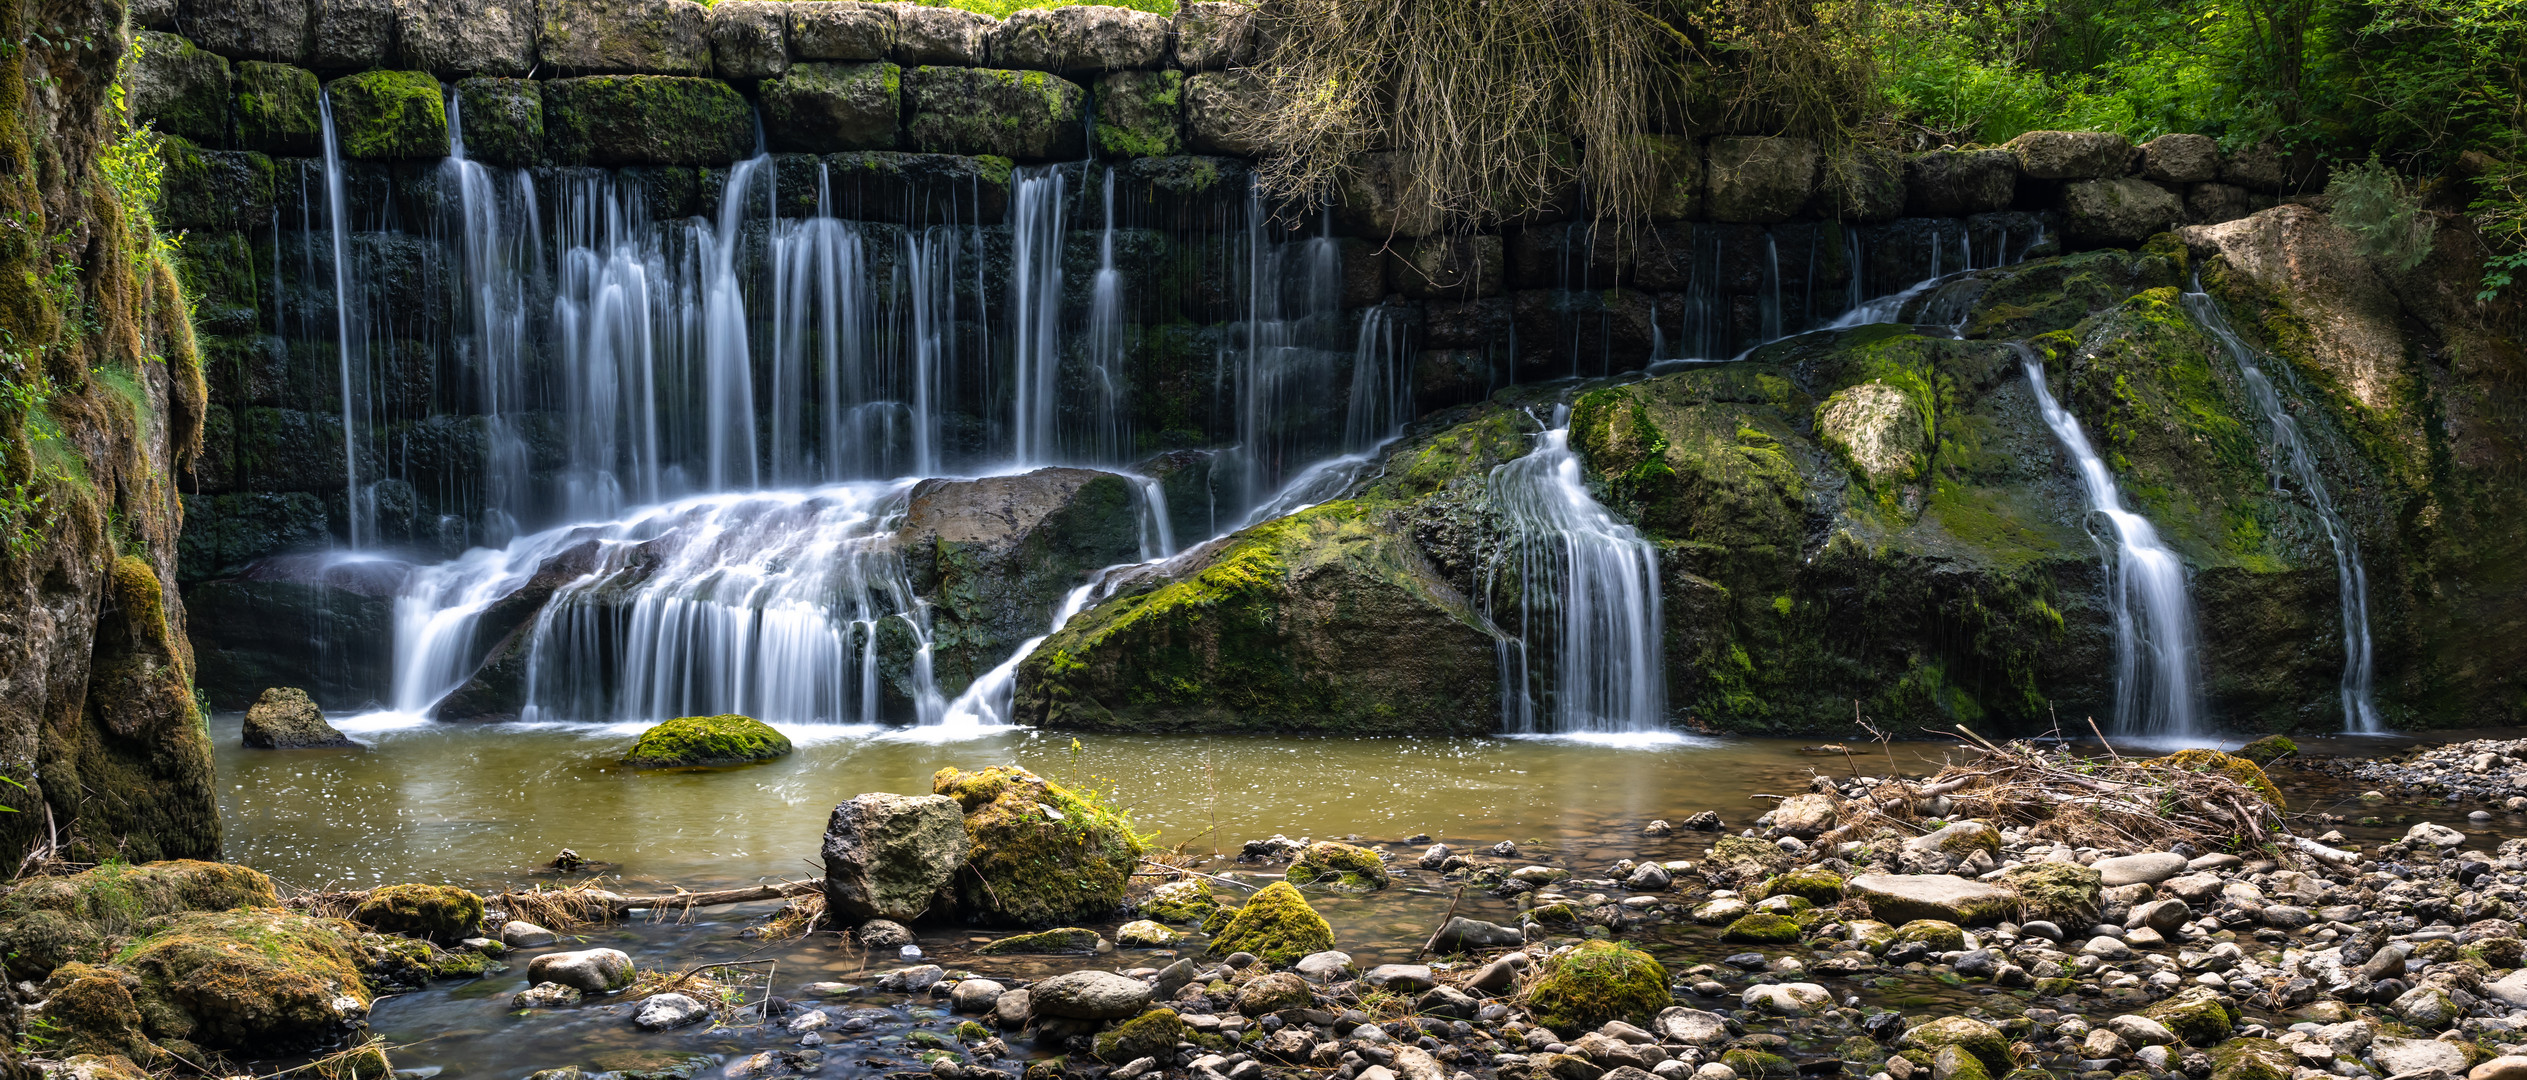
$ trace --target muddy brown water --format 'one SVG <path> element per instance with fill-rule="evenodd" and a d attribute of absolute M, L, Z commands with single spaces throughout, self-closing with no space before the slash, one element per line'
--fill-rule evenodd
<path fill-rule="evenodd" d="M 1928 772 L 1958 749 L 1934 742 L 1854 747 L 1855 758 L 1805 752 L 1812 743 L 1761 739 L 1673 739 L 1616 746 L 1552 740 L 1125 737 L 1006 732 L 950 742 L 870 729 L 788 728 L 798 751 L 783 761 L 721 771 L 641 772 L 615 763 L 638 736 L 639 725 L 345 725 L 365 749 L 273 752 L 241 749 L 235 715 L 214 720 L 229 855 L 297 888 L 358 888 L 417 879 L 485 890 L 570 880 L 538 868 L 565 846 L 600 864 L 612 889 L 709 888 L 815 875 L 822 828 L 834 804 L 864 791 L 925 792 L 936 769 L 1011 763 L 1109 794 L 1164 846 L 1227 853 L 1203 868 L 1268 882 L 1273 867 L 1241 866 L 1231 858 L 1246 839 L 1347 838 L 1410 853 L 1405 838 L 1423 834 L 1465 849 L 1514 840 L 1522 858 L 1597 877 L 1616 859 L 1701 859 L 1713 834 L 1641 835 L 1643 824 L 1713 809 L 1742 829 L 1780 796 L 1806 790 L 1812 774 Z M 525 955 L 512 955 L 507 972 L 382 1000 L 372 1017 L 399 1067 L 446 1077 L 520 1077 L 544 1068 L 637 1069 L 710 1053 L 733 1059 L 798 1041 L 770 1030 L 638 1032 L 618 1005 L 516 1013 L 507 1000 L 525 985 Z M 564 946 L 622 948 L 643 968 L 672 969 L 737 960 L 771 960 L 773 992 L 797 997 L 810 982 L 866 983 L 901 959 L 867 954 L 830 935 L 772 945 L 742 936 L 773 904 L 710 910 L 679 926 L 638 923 L 583 932 Z M 1521 905 L 1407 870 L 1393 889 L 1365 896 L 1312 896 L 1343 948 L 1364 964 L 1407 959 L 1447 912 L 1513 922 Z M 945 1032 L 955 1021 L 929 999 L 863 993 L 830 1004 L 886 1011 L 880 1024 L 826 1046 L 821 1076 L 866 1076 L 919 1066 L 901 1038 L 916 1026 Z M 2487 828 L 2464 822 L 2465 807 L 2420 802 L 2360 810 L 2355 785 L 2287 770 L 2276 774 L 2295 806 L 2383 816 L 2378 827 L 2341 826 L 2363 842 L 2398 836 L 2410 820 L 2436 819 L 2474 833 L 2527 834 L 2527 819 L 2503 813 Z M 1081 967 L 1167 963 L 1172 950 L 1133 950 L 1098 958 L 974 957 L 985 933 L 949 926 L 920 928 L 928 962 L 1021 980 Z M 1979 1008 L 2009 1016 L 2025 1007 L 2009 995 L 1897 973 L 1861 981 L 1828 980 L 1837 993 L 1910 1012 Z M 1707 928 L 1673 926 L 1642 942 L 1677 970 L 1739 952 Z M 1844 1033 L 1797 1021 L 1785 1030 L 1809 1053 L 1825 1054 Z M 2309 753 L 2381 753 L 2403 740 L 2311 741 Z"/>

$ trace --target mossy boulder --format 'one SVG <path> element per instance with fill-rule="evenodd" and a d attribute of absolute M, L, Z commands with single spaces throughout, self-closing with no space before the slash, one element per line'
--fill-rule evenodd
<path fill-rule="evenodd" d="M 1740 879 L 1760 880 L 1787 868 L 1791 861 L 1790 856 L 1775 845 L 1760 840 L 1732 835 L 1724 835 L 1715 842 L 1706 860 L 1710 865 Z"/>
<path fill-rule="evenodd" d="M 715 80 L 669 76 L 625 75 L 550 80 L 543 85 L 543 116 L 546 148 L 555 163 L 566 165 L 722 165 L 748 157 L 755 143 L 752 108 L 732 86 Z"/>
<path fill-rule="evenodd" d="M 1113 158 L 1166 157 L 1184 152 L 1182 132 L 1184 73 L 1171 71 L 1114 71 L 1099 77 L 1095 89 L 1096 126 L 1094 136 L 1099 156 Z"/>
<path fill-rule="evenodd" d="M 1245 951 L 1275 965 L 1288 965 L 1307 955 L 1335 948 L 1331 925 L 1308 904 L 1304 896 L 1286 880 L 1266 886 L 1233 912 L 1211 938 L 1209 953 L 1222 957 Z"/>
<path fill-rule="evenodd" d="M 903 73 L 896 64 L 881 62 L 854 63 L 805 62 L 794 64 L 781 77 L 765 80 L 759 85 L 766 138 L 774 150 L 820 153 L 894 150 L 897 144 Z"/>
<path fill-rule="evenodd" d="M 933 776 L 933 793 L 955 798 L 964 810 L 968 868 L 954 880 L 959 909 L 971 920 L 987 924 L 1047 927 L 1108 917 L 1122 904 L 1133 866 L 1148 845 L 1132 831 L 1129 815 L 1014 766 L 966 772 L 946 767 Z"/>
<path fill-rule="evenodd" d="M 1061 955 L 1094 955 L 1103 939 L 1095 930 L 1076 928 L 1057 928 L 1038 932 L 1014 935 L 994 940 L 975 950 L 980 955 L 1011 955 L 1034 954 Z"/>
<path fill-rule="evenodd" d="M 288 65 L 246 60 L 236 65 L 234 84 L 239 144 L 248 149 L 286 156 L 316 156 L 322 153 L 322 134 L 318 98 L 322 88 L 314 72 Z"/>
<path fill-rule="evenodd" d="M 2260 768 L 2280 758 L 2298 754 L 2298 748 L 2294 741 L 2284 735 L 2274 734 L 2255 739 L 2239 749 L 2233 756 L 2252 762 Z"/>
<path fill-rule="evenodd" d="M 2217 994 L 2205 987 L 2188 987 L 2174 995 L 2143 1010 L 2142 1015 L 2159 1022 L 2190 1046 L 2211 1047 L 2227 1040 L 2239 1018 L 2219 1001 Z"/>
<path fill-rule="evenodd" d="M 339 921 L 261 911 L 175 914 L 153 925 L 150 933 L 119 953 L 115 964 L 138 978 L 137 1002 L 148 1034 L 155 1040 L 183 1039 L 214 1049 L 266 1052 L 324 1047 L 364 1023 L 371 998 L 349 926 Z"/>
<path fill-rule="evenodd" d="M 425 72 L 377 70 L 338 78 L 323 88 L 332 101 L 337 142 L 344 157 L 366 160 L 434 159 L 446 156 L 450 146 L 443 91 L 436 78 Z"/>
<path fill-rule="evenodd" d="M 1889 947 L 1917 943 L 1929 946 L 1935 952 L 1952 952 L 1964 949 L 1964 930 L 1955 923 L 1941 920 L 1917 919 L 1899 926 L 1889 940 Z"/>
<path fill-rule="evenodd" d="M 695 767 L 752 763 L 784 757 L 794 751 L 790 739 L 768 725 L 743 715 L 726 714 L 715 716 L 680 717 L 645 730 L 624 760 L 624 764 L 639 768 Z"/>
<path fill-rule="evenodd" d="M 1287 879 L 1297 884 L 1322 886 L 1340 891 L 1359 892 L 1375 891 L 1386 887 L 1392 879 L 1382 859 L 1376 852 L 1353 845 L 1332 841 L 1318 841 L 1307 846 L 1288 868 Z"/>
<path fill-rule="evenodd" d="M 375 889 L 352 911 L 353 921 L 386 933 L 414 935 L 452 941 L 477 934 L 485 911 L 482 896 L 452 885 L 402 884 Z"/>
<path fill-rule="evenodd" d="M 1998 1028 L 1979 1020 L 1961 1016 L 1938 1019 L 1913 1027 L 1902 1035 L 1897 1044 L 1900 1049 L 1925 1051 L 1935 1055 L 1944 1049 L 1954 1048 L 1970 1055 L 1992 1076 L 2003 1076 L 2014 1068 L 2007 1037 Z"/>
<path fill-rule="evenodd" d="M 1801 929 L 1796 920 L 1789 916 L 1765 912 L 1751 912 L 1739 918 L 1723 929 L 1721 936 L 1722 941 L 1773 944 L 1787 944 L 1796 942 L 1801 935 Z"/>
<path fill-rule="evenodd" d="M 1159 1008 L 1130 1019 L 1095 1037 L 1094 1052 L 1097 1058 L 1110 1064 L 1125 1064 L 1142 1057 L 1165 1058 L 1173 1054 L 1178 1043 L 1186 1040 L 1187 1027 L 1172 1009 Z"/>
<path fill-rule="evenodd" d="M 1086 155 L 1084 120 L 1089 94 L 1076 83 L 1046 72 L 921 65 L 903 73 L 905 133 L 913 148 L 924 152 L 1005 157 L 1020 162 L 1076 159 Z"/>
<path fill-rule="evenodd" d="M 1007 476 L 924 480 L 913 488 L 895 538 L 910 582 L 929 605 L 933 674 L 942 688 L 963 686 L 1005 661 L 1024 642 L 1044 635 L 1044 627 L 1070 592 L 1100 568 L 1139 559 L 1139 490 L 1118 473 L 1056 466 Z M 1006 176 L 994 180 L 974 172 L 983 162 L 874 152 L 829 158 L 828 172 L 836 199 L 858 197 L 861 206 L 916 205 L 928 201 L 923 192 L 950 191 L 989 202 L 1005 197 Z M 920 692 L 907 669 L 899 686 L 908 696 Z"/>
<path fill-rule="evenodd" d="M 1460 591 L 1438 576 L 1389 507 L 1363 500 L 1332 502 L 1246 529 L 1182 562 L 1163 583 L 1109 600 L 1075 616 L 1020 663 L 1014 708 L 1022 724 L 1131 732 L 1200 731 L 1469 735 L 1491 733 L 1497 713 L 1497 638 Z"/>
<path fill-rule="evenodd" d="M 246 746 L 269 749 L 341 748 L 357 745 L 327 722 L 321 710 L 305 691 L 294 687 L 274 687 L 265 690 L 253 706 L 248 709 L 242 725 L 242 741 Z"/>
<path fill-rule="evenodd" d="M 1540 905 L 1524 913 L 1524 922 L 1557 930 L 1572 930 L 1582 925 L 1583 920 L 1577 906 L 1567 901 Z"/>
<path fill-rule="evenodd" d="M 139 865 L 107 864 L 71 876 L 26 879 L 0 901 L 0 948 L 4 948 L 11 978 L 42 981 L 62 965 L 75 962 L 103 963 L 114 944 L 139 931 L 151 919 L 178 913 L 275 906 L 279 902 L 270 879 L 256 870 L 230 864 L 182 860 Z"/>
<path fill-rule="evenodd" d="M 1548 1028 L 1565 1033 L 1593 1030 L 1610 1021 L 1622 1020 L 1645 1028 L 1658 1013 L 1673 1005 L 1665 969 L 1649 954 L 1616 942 L 1598 940 L 1581 943 L 1568 952 L 1545 961 L 1538 978 L 1527 990 L 1524 1003 L 1529 1013 Z"/>
<path fill-rule="evenodd" d="M 1167 924 L 1201 924 L 1221 908 L 1207 881 L 1189 879 L 1160 885 L 1140 904 L 1139 913 L 1145 918 Z"/>
<path fill-rule="evenodd" d="M 1749 892 L 1749 899 L 1760 900 L 1775 896 L 1795 896 L 1815 905 L 1833 905 L 1843 898 L 1845 880 L 1841 875 L 1819 868 L 1802 868 L 1768 879 Z"/>
<path fill-rule="evenodd" d="M 2224 776 L 2250 789 L 2277 809 L 2287 809 L 2282 793 L 2256 762 L 2243 757 L 2205 749 L 2186 749 L 2148 762 L 2148 764 L 2173 767 L 2195 772 L 2214 773 Z"/>
<path fill-rule="evenodd" d="M 1974 1054 L 1959 1046 L 1947 1046 L 1933 1053 L 1929 1073 L 1936 1080 L 1993 1080 L 1994 1074 Z"/>
<path fill-rule="evenodd" d="M 1784 1056 L 1753 1047 L 1737 1047 L 1725 1051 L 1721 1056 L 1720 1063 L 1732 1069 L 1741 1080 L 1788 1080 L 1799 1075 L 1796 1065 Z"/>
<path fill-rule="evenodd" d="M 2073 862 L 2040 861 L 2010 868 L 1999 882 L 2017 894 L 2023 919 L 2040 919 L 2068 926 L 2093 923 L 2101 914 L 2102 878 L 2097 870 Z"/>
<path fill-rule="evenodd" d="M 117 1056 L 137 1060 L 155 1060 L 159 1052 L 144 1032 L 144 1021 L 134 996 L 140 981 L 127 971 L 83 963 L 64 964 L 52 977 L 44 1014 L 52 1028 L 48 1050 L 66 1057 L 84 1054 Z"/>
<path fill-rule="evenodd" d="M 2273 1040 L 2265 1038 L 2241 1038 L 2230 1040 L 2213 1049 L 2210 1054 L 2213 1064 L 2212 1080 L 2287 1080 L 2295 1071 L 2296 1061 L 2292 1051 Z"/>
<path fill-rule="evenodd" d="M 1871 953 L 1881 953 L 1893 941 L 1897 927 L 1872 918 L 1848 921 L 1845 925 L 1848 940 Z"/>
<path fill-rule="evenodd" d="M 152 123 L 159 131 L 203 142 L 221 143 L 229 137 L 228 109 L 232 75 L 229 61 L 173 34 L 144 30 L 134 33 L 131 45 L 138 54 L 124 75 L 125 101 L 133 121 Z"/>

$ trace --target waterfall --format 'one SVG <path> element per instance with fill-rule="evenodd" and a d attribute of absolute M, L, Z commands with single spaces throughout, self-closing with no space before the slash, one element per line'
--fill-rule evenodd
<path fill-rule="evenodd" d="M 520 531 L 521 520 L 529 514 L 530 459 L 518 418 L 528 405 L 525 363 L 530 351 L 527 292 L 529 280 L 538 276 L 536 237 L 541 231 L 535 192 L 527 174 L 517 172 L 514 202 L 504 207 L 491 171 L 467 158 L 462 132 L 459 94 L 447 94 L 450 153 L 445 165 L 457 190 L 461 223 L 463 295 L 469 311 L 485 451 L 480 534 L 489 546 L 503 546 Z"/>
<path fill-rule="evenodd" d="M 347 539 L 350 547 L 356 550 L 373 543 L 377 535 L 374 507 L 369 505 L 360 481 L 358 415 L 355 405 L 355 372 L 364 370 L 364 355 L 355 354 L 354 342 L 365 343 L 365 337 L 354 328 L 356 298 L 352 295 L 345 179 L 328 92 L 319 92 L 319 104 L 327 209 L 331 240 L 331 262 L 344 442 Z"/>
<path fill-rule="evenodd" d="M 1097 417 L 1083 460 L 1116 463 L 1128 459 L 1133 451 L 1125 410 L 1128 376 L 1124 368 L 1129 348 L 1129 328 L 1123 315 L 1123 276 L 1115 265 L 1115 170 L 1109 166 L 1103 174 L 1103 226 L 1100 237 L 1100 264 L 1092 283 L 1092 301 L 1087 344 Z"/>
<path fill-rule="evenodd" d="M 2044 421 L 2073 461 L 2093 516 L 2105 519 L 2110 534 L 2092 532 L 2107 574 L 2106 587 L 2116 639 L 2116 711 L 2112 734 L 2187 739 L 2197 735 L 2200 710 L 2195 631 L 2181 563 L 2144 517 L 2125 508 L 2113 475 L 2088 440 L 2078 420 L 2058 403 L 2049 390 L 2042 362 L 2025 345 L 2013 344 Z"/>
<path fill-rule="evenodd" d="M 2339 690 L 2346 732 L 2357 734 L 2378 734 L 2387 730 L 2373 700 L 2373 645 L 2368 613 L 2365 569 L 2354 534 L 2336 509 L 2304 435 L 2257 362 L 2256 354 L 2239 338 L 2214 300 L 2200 289 L 2198 278 L 2193 289 L 2180 297 L 2191 316 L 2220 343 L 2236 365 L 2250 394 L 2269 422 L 2275 457 L 2315 512 L 2331 544 L 2338 577 L 2338 603 L 2345 655 Z M 2274 487 L 2281 489 L 2281 477 L 2276 474 Z"/>
<path fill-rule="evenodd" d="M 1665 728 L 1666 696 L 1660 639 L 1662 624 L 1656 550 L 1633 529 L 1612 515 L 1587 492 L 1579 456 L 1569 447 L 1568 406 L 1561 406 L 1530 454 L 1495 468 L 1490 475 L 1490 495 L 1509 529 L 1510 547 L 1500 568 L 1516 573 L 1518 633 L 1500 646 L 1502 731 L 1511 734 L 1596 735 L 1651 732 Z"/>
<path fill-rule="evenodd" d="M 1021 466 L 1049 462 L 1057 458 L 1058 372 L 1061 350 L 1062 253 L 1065 236 L 1067 166 L 1020 167 L 1011 174 L 1012 236 L 1013 253 L 1009 284 L 1014 320 L 1012 417 L 1014 462 Z"/>
<path fill-rule="evenodd" d="M 770 166 L 770 158 L 759 155 L 732 166 L 715 233 L 704 236 L 703 258 L 709 267 L 702 300 L 704 402 L 708 491 L 724 491 L 758 487 L 760 479 L 756 440 L 756 404 L 745 301 L 735 266 L 746 199 L 756 174 Z"/>
<path fill-rule="evenodd" d="M 1303 239 L 1277 241 L 1272 237 L 1271 216 L 1259 192 L 1249 191 L 1244 242 L 1246 307 L 1235 371 L 1235 423 L 1239 505 L 1250 509 L 1271 503 L 1297 473 L 1341 449 L 1324 444 L 1331 425 L 1324 411 L 1337 399 L 1327 391 L 1340 379 L 1341 337 L 1342 262 L 1340 249 L 1327 230 Z"/>

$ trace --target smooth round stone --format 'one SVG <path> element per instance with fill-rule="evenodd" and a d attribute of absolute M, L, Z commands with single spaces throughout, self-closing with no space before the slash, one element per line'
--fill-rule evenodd
<path fill-rule="evenodd" d="M 2116 887 L 2145 883 L 2153 884 L 2186 871 L 2190 861 L 2184 856 L 2171 852 L 2153 852 L 2097 860 L 2092 866 L 2100 875 L 2103 887 Z"/>
<path fill-rule="evenodd" d="M 2058 942 L 2062 940 L 2064 935 L 2060 927 L 2049 921 L 2039 920 L 2026 923 L 2019 927 L 2019 933 L 2023 936 L 2040 938 Z"/>

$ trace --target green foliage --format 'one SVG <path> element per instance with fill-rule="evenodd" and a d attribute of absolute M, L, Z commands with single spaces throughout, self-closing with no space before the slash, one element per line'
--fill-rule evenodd
<path fill-rule="evenodd" d="M 2374 158 L 2366 162 L 2335 170 L 2325 192 L 2333 204 L 2329 212 L 2333 221 L 2358 237 L 2360 252 L 2402 272 L 2418 266 L 2430 254 L 2437 221 L 2426 213 L 2404 179 Z"/>
<path fill-rule="evenodd" d="M 123 82 L 120 78 L 108 87 L 109 120 L 117 137 L 105 144 L 97 160 L 98 168 L 115 191 L 117 203 L 122 207 L 136 257 L 177 251 L 177 239 L 159 236 L 155 214 L 162 190 L 163 138 L 148 124 L 133 125 Z M 128 72 L 139 60 L 143 46 L 136 38 L 123 58 L 121 71 Z"/>

